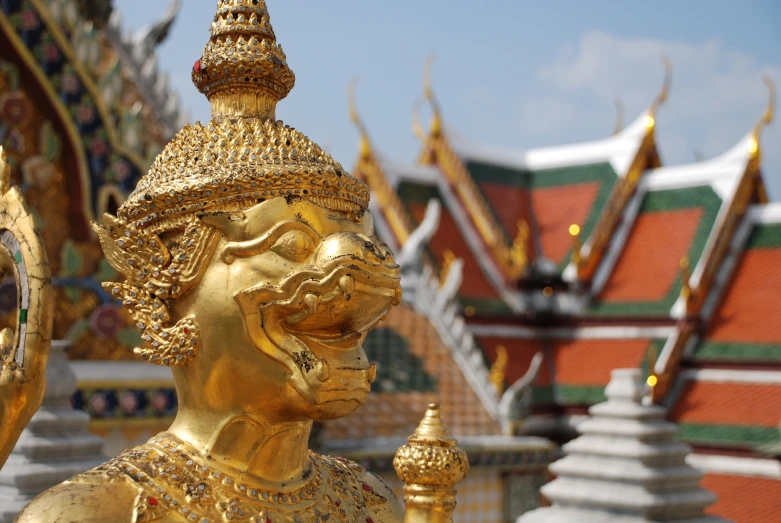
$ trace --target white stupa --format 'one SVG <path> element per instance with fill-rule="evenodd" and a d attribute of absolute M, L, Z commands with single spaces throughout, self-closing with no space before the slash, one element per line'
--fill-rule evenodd
<path fill-rule="evenodd" d="M 608 401 L 589 408 L 591 417 L 578 426 L 580 437 L 563 446 L 565 457 L 549 466 L 556 479 L 540 489 L 553 506 L 535 510 L 520 517 L 517 523 L 644 523 L 673 521 L 680 523 L 714 523 L 727 521 L 719 518 L 705 515 L 704 509 L 716 501 L 716 495 L 698 486 L 703 474 L 684 462 L 691 450 L 689 446 L 676 440 L 677 425 L 665 420 L 665 408 L 644 404 L 645 384 L 640 370 L 620 369 L 612 371 L 612 379 L 605 391 Z"/>
<path fill-rule="evenodd" d="M 78 474 L 94 468 L 106 460 L 102 454 L 103 440 L 87 431 L 89 417 L 86 413 L 74 409 L 70 403 L 70 398 L 77 389 L 77 379 L 66 356 L 67 342 L 53 341 L 46 371 L 46 390 L 43 403 L 22 434 L 7 462 L 0 471 L 0 523 L 11 523 L 29 502 L 40 493 Z"/>

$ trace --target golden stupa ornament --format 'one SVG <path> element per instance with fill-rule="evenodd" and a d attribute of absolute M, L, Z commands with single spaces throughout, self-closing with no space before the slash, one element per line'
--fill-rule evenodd
<path fill-rule="evenodd" d="M 105 286 L 132 313 L 145 343 L 135 351 L 148 361 L 172 368 L 180 408 L 171 429 L 102 465 L 40 495 L 19 517 L 20 522 L 83 521 L 137 522 L 142 521 L 299 523 L 330 521 L 361 523 L 402 522 L 404 509 L 383 481 L 351 462 L 317 455 L 306 448 L 312 422 L 348 416 L 366 402 L 376 371 L 361 347 L 366 335 L 401 298 L 399 268 L 391 251 L 375 235 L 368 209 L 369 190 L 308 138 L 275 119 L 275 106 L 292 88 L 295 80 L 275 39 L 264 0 L 220 0 L 208 44 L 193 70 L 193 81 L 212 103 L 212 121 L 185 127 L 168 145 L 117 214 L 93 225 L 110 263 L 125 279 Z"/>
<path fill-rule="evenodd" d="M 455 486 L 464 479 L 469 469 L 469 464 L 466 453 L 458 447 L 448 428 L 443 421 L 439 404 L 431 404 L 416 431 L 408 440 L 408 444 L 399 449 L 394 460 L 394 467 L 398 475 L 404 482 L 404 499 L 406 506 L 405 523 L 451 523 L 456 505 L 456 493 Z"/>

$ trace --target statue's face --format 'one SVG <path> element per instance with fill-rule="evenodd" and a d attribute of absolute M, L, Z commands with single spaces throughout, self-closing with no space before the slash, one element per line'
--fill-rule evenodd
<path fill-rule="evenodd" d="M 205 216 L 203 221 L 222 230 L 223 236 L 200 284 L 176 306 L 178 314 L 194 316 L 201 328 L 202 348 L 194 364 L 206 374 L 206 387 L 215 386 L 214 393 L 244 409 L 256 409 L 277 419 L 331 419 L 349 414 L 366 401 L 375 372 L 361 345 L 367 334 L 401 298 L 399 269 L 389 248 L 373 235 L 373 224 L 369 212 L 353 215 L 331 211 L 301 198 L 278 198 L 260 204 L 240 214 Z"/>

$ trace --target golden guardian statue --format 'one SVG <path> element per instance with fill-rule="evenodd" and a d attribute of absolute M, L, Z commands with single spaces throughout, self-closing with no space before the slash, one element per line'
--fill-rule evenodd
<path fill-rule="evenodd" d="M 142 445 L 37 497 L 18 518 L 23 522 L 84 521 L 136 522 L 140 521 L 301 523 L 332 521 L 365 522 L 402 521 L 401 506 L 384 482 L 351 462 L 320 456 L 308 450 L 308 436 L 313 420 L 326 420 L 350 414 L 365 402 L 376 373 L 361 346 L 365 336 L 401 298 L 399 267 L 389 249 L 373 235 L 373 222 L 367 209 L 370 191 L 303 134 L 275 119 L 275 105 L 291 91 L 295 79 L 276 40 L 264 0 L 220 0 L 208 43 L 191 76 L 213 106 L 211 123 L 185 127 L 171 142 L 117 213 L 94 225 L 108 260 L 125 278 L 105 286 L 130 311 L 146 344 L 135 351 L 148 362 L 172 368 L 179 400 L 179 413 L 170 429 Z"/>

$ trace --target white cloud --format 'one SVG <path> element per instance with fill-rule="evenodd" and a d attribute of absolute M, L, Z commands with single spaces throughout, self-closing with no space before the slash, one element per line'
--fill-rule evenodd
<path fill-rule="evenodd" d="M 663 159 L 666 164 L 692 162 L 696 150 L 706 158 L 723 153 L 754 126 L 767 102 L 767 90 L 760 78 L 766 73 L 781 87 L 781 66 L 761 64 L 751 55 L 727 49 L 717 40 L 696 43 L 639 38 L 622 38 L 599 31 L 584 33 L 576 47 L 566 46 L 561 48 L 554 62 L 537 70 L 535 74 L 536 87 L 546 92 L 542 97 L 525 97 L 521 103 L 521 127 L 526 131 L 533 131 L 527 124 L 527 114 L 547 115 L 547 120 L 535 130 L 550 137 L 571 131 L 573 122 L 586 120 L 594 114 L 595 107 L 605 108 L 618 95 L 626 107 L 626 118 L 629 122 L 651 103 L 661 87 L 662 75 L 661 54 L 668 54 L 673 65 L 673 83 L 668 105 L 660 112 L 658 138 Z M 762 139 L 764 153 L 763 168 L 774 195 L 781 196 L 781 151 L 770 145 L 779 142 L 779 133 L 775 126 L 766 130 Z"/>

